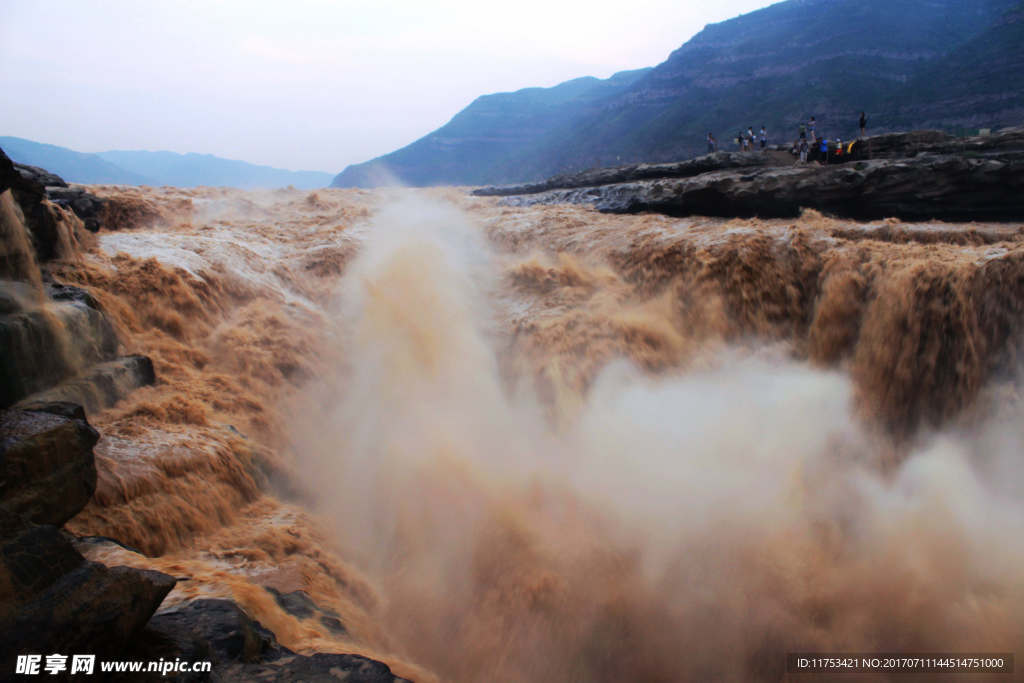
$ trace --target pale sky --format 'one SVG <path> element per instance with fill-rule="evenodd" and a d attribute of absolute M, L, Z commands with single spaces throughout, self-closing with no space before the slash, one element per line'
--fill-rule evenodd
<path fill-rule="evenodd" d="M 55 0 L 0 0 L 0 133 L 92 152 L 122 148 L 204 153 L 296 170 L 341 171 L 344 167 L 398 149 L 444 124 L 479 95 L 554 84 L 582 76 L 607 77 L 617 71 L 656 65 L 708 23 L 717 22 L 771 4 L 771 0 L 517 0 L 511 3 L 476 0 L 305 0 L 245 1 Z"/>

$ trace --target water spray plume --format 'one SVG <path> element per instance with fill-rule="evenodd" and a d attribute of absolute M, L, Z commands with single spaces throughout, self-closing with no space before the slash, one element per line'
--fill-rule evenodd
<path fill-rule="evenodd" d="M 152 356 L 160 381 L 91 418 L 104 435 L 96 447 L 99 481 L 95 500 L 68 525 L 71 532 L 114 537 L 144 554 L 104 546 L 101 559 L 188 576 L 168 597 L 169 606 L 202 596 L 231 597 L 297 652 L 362 652 L 419 681 L 576 681 L 781 680 L 788 651 L 1024 651 L 1023 508 L 1018 457 L 1024 442 L 1017 366 L 1024 242 L 1016 227 L 850 223 L 807 212 L 797 221 L 611 216 L 569 206 L 512 208 L 449 189 L 309 192 L 96 188 L 137 219 L 130 230 L 105 232 L 83 261 L 49 264 L 52 278 L 87 288 L 107 311 L 128 347 Z M 283 611 L 265 588 L 299 591 L 340 615 L 345 635 Z"/>

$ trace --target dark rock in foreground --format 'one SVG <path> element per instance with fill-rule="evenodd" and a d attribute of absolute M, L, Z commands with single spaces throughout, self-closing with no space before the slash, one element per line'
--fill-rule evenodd
<path fill-rule="evenodd" d="M 122 655 L 176 582 L 173 576 L 125 567 L 110 567 L 86 560 L 58 527 L 85 507 L 97 485 L 92 448 L 98 438 L 79 407 L 65 403 L 37 406 L 31 410 L 7 410 L 0 414 L 0 566 L 0 671 L 12 672 L 17 653 L 64 653 L 71 652 Z"/>
<path fill-rule="evenodd" d="M 82 368 L 115 358 L 118 350 L 118 339 L 110 322 L 101 312 L 78 301 L 66 301 L 52 304 L 45 301 L 32 302 L 32 306 L 0 316 L 0 348 L 4 352 L 0 362 L 0 407 L 6 407 L 34 392 L 40 391 L 76 374 Z M 7 308 L 15 307 L 13 301 Z"/>
<path fill-rule="evenodd" d="M 49 200 L 54 204 L 70 210 L 82 220 L 85 228 L 93 232 L 97 232 L 101 225 L 101 212 L 107 201 L 80 187 L 71 187 L 59 176 L 42 168 L 12 162 L 0 148 L 0 191 L 12 189 L 26 216 L 28 227 L 32 230 L 39 258 L 44 261 L 56 255 L 57 231 L 52 224 L 55 219 L 47 214 L 43 200 Z"/>
<path fill-rule="evenodd" d="M 234 601 L 219 599 L 201 599 L 159 613 L 153 617 L 143 636 L 145 654 L 149 657 L 179 658 L 189 660 L 208 660 L 213 662 L 210 680 L 221 681 L 345 681 L 349 683 L 400 683 L 405 680 L 395 676 L 386 664 L 360 656 L 348 654 L 316 654 L 311 656 L 299 655 L 280 645 L 272 633 L 250 617 Z"/>
<path fill-rule="evenodd" d="M 100 437 L 84 418 L 68 417 L 50 412 L 44 404 L 32 410 L 12 410 L 0 412 L 0 503 L 0 507 L 33 523 L 61 526 L 85 506 L 95 491 L 97 475 L 91 449 Z"/>
<path fill-rule="evenodd" d="M 218 676 L 221 680 L 272 681 L 278 683 L 298 683 L 335 681 L 339 683 L 409 683 L 406 679 L 395 676 L 386 664 L 361 656 L 349 654 L 315 654 L 311 656 L 288 654 L 273 662 L 253 665 L 234 665 L 221 670 Z"/>
<path fill-rule="evenodd" d="M 895 217 L 907 220 L 1024 220 L 1024 129 L 1014 129 L 992 136 L 959 140 L 943 134 L 914 133 L 883 137 L 878 146 L 889 158 L 857 161 L 827 166 L 811 165 L 768 166 L 764 163 L 737 168 L 731 165 L 745 157 L 760 155 L 709 155 L 683 164 L 624 167 L 551 180 L 539 185 L 476 190 L 476 194 L 509 194 L 507 204 L 569 203 L 592 204 L 602 212 L 619 213 L 658 212 L 676 216 L 695 215 L 751 217 L 796 217 L 804 207 L 858 220 Z M 683 178 L 682 169 L 696 169 L 721 159 L 722 167 Z M 650 178 L 660 168 L 675 174 Z M 875 149 L 875 139 L 870 139 L 866 151 Z M 537 190 L 542 185 L 559 189 Z M 603 179 L 616 179 L 609 183 L 596 181 Z"/>
<path fill-rule="evenodd" d="M 84 227 L 92 232 L 96 232 L 100 229 L 102 211 L 107 201 L 79 187 L 70 188 L 66 187 L 46 187 L 47 198 L 60 206 L 70 209 L 83 221 Z"/>
<path fill-rule="evenodd" d="M 141 355 L 130 355 L 94 365 L 82 374 L 36 394 L 31 395 L 19 403 L 18 407 L 29 408 L 38 403 L 68 402 L 81 405 L 89 412 L 95 412 L 113 405 L 137 388 L 153 384 L 156 378 L 152 362 L 149 357 Z"/>
<path fill-rule="evenodd" d="M 265 589 L 274 597 L 276 602 L 284 611 L 301 620 L 316 617 L 321 624 L 336 635 L 345 635 L 347 631 L 336 612 L 328 608 L 323 608 L 316 604 L 305 591 L 298 590 L 287 593 L 282 593 L 267 585 Z"/>

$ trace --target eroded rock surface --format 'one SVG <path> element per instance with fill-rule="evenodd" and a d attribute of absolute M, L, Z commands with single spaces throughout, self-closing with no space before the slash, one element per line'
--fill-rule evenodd
<path fill-rule="evenodd" d="M 47 410 L 48 406 L 40 405 L 31 410 L 9 410 L 0 412 L 0 502 L 0 508 L 36 524 L 62 525 L 84 507 L 96 490 L 96 472 L 92 449 L 99 436 L 82 415 L 73 417 L 56 414 Z"/>
<path fill-rule="evenodd" d="M 97 487 L 93 448 L 99 435 L 88 423 L 80 407 L 68 403 L 35 406 L 32 410 L 7 410 L 0 413 L 0 559 L 0 633 L 5 634 L 0 647 L 0 671 L 13 672 L 13 660 L 18 653 L 122 653 L 174 585 L 176 579 L 163 573 L 86 561 L 59 527 L 84 507 Z"/>
<path fill-rule="evenodd" d="M 184 606 L 162 612 L 153 617 L 144 636 L 150 656 L 178 657 L 194 660 L 208 660 L 213 662 L 210 680 L 223 681 L 247 680 L 288 681 L 345 681 L 349 683 L 399 683 L 406 680 L 395 676 L 386 664 L 361 656 L 349 654 L 328 654 L 300 655 L 279 644 L 274 634 L 250 617 L 233 601 L 220 599 L 192 600 Z"/>
<path fill-rule="evenodd" d="M 827 166 L 814 164 L 768 167 L 764 164 L 735 168 L 726 166 L 687 177 L 665 175 L 652 180 L 649 175 L 664 165 L 615 169 L 548 181 L 546 185 L 560 188 L 539 192 L 536 186 L 511 188 L 512 193 L 505 201 L 511 205 L 558 203 L 592 204 L 600 211 L 614 213 L 658 212 L 673 215 L 796 217 L 804 207 L 858 220 L 895 217 L 907 220 L 1024 220 L 1024 129 L 1013 129 L 994 136 L 958 140 L 940 133 L 880 136 L 878 147 L 889 158 L 864 160 Z M 477 194 L 510 194 L 497 188 L 485 188 Z M 595 183 L 598 178 L 612 178 L 622 182 Z M 874 152 L 874 140 L 861 148 Z M 709 163 L 721 154 L 699 158 Z"/>

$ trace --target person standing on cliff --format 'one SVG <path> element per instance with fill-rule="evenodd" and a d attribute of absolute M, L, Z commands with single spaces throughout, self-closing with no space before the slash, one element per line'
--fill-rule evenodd
<path fill-rule="evenodd" d="M 866 127 L 867 121 L 866 114 L 863 110 L 860 115 L 859 121 L 860 137 L 862 140 L 865 136 Z"/>
<path fill-rule="evenodd" d="M 759 136 L 760 148 L 763 152 L 765 150 L 767 142 L 767 134 L 765 125 L 762 125 L 759 132 Z"/>
<path fill-rule="evenodd" d="M 811 140 L 817 140 L 816 133 L 816 120 L 814 116 L 811 116 L 808 125 L 809 132 Z"/>
<path fill-rule="evenodd" d="M 707 134 L 707 150 L 709 154 L 716 152 L 716 142 L 712 132 L 709 131 Z"/>

